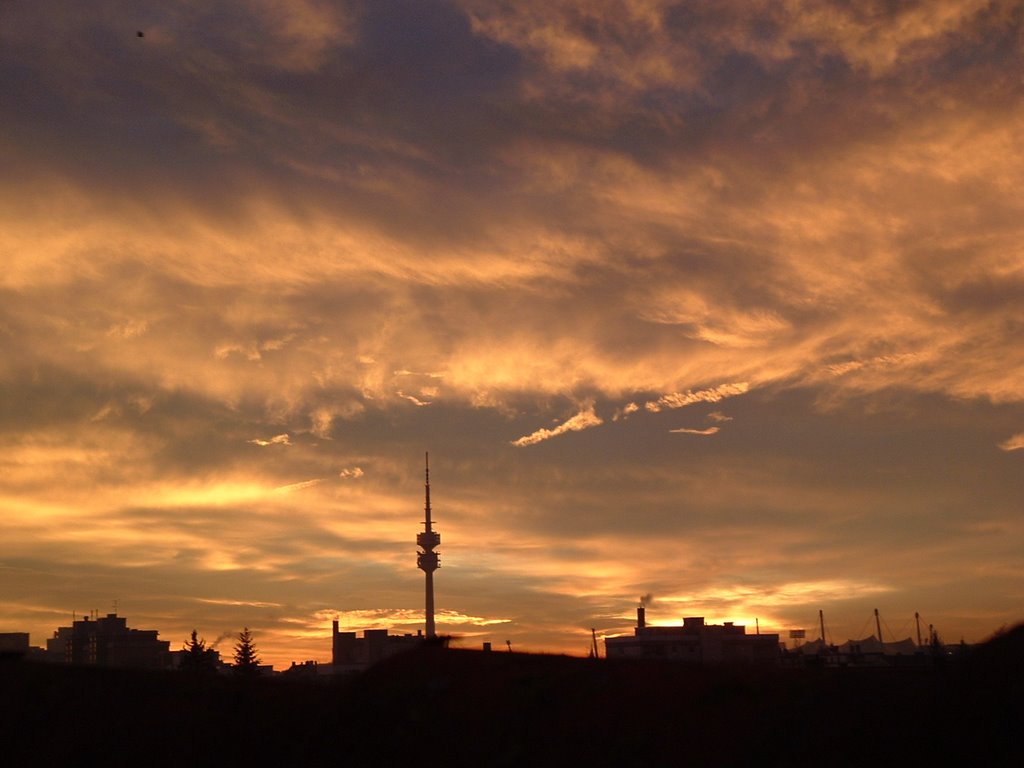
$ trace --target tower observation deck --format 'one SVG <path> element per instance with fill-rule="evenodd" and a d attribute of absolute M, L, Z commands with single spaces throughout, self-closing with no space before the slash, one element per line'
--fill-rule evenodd
<path fill-rule="evenodd" d="M 417 534 L 417 545 L 421 548 L 417 555 L 417 566 L 425 572 L 425 634 L 427 638 L 436 638 L 434 611 L 433 574 L 440 566 L 438 553 L 433 550 L 440 544 L 440 534 L 432 530 L 430 494 L 429 457 L 428 452 L 425 456 L 425 519 L 424 524 L 425 530 Z"/>

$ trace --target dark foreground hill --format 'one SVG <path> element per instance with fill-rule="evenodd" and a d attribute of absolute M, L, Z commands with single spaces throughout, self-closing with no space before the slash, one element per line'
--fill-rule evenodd
<path fill-rule="evenodd" d="M 397 765 L 415 763 L 428 766 L 641 765 L 1020 765 L 1024 722 L 1024 626 L 982 647 L 965 661 L 927 669 L 796 670 L 707 667 L 424 648 L 392 659 L 353 679 L 325 683 L 278 679 L 195 678 L 181 673 L 152 673 L 0 663 L 0 757 L 5 765 L 77 765 L 87 763 L 154 765 Z"/>

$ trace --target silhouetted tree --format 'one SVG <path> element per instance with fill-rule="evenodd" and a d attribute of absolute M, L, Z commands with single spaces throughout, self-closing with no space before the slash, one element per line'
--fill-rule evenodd
<path fill-rule="evenodd" d="M 245 627 L 241 633 L 239 633 L 234 652 L 234 668 L 237 673 L 250 675 L 256 673 L 259 665 L 259 660 L 254 642 L 248 627 Z"/>
<path fill-rule="evenodd" d="M 185 653 L 182 657 L 180 668 L 184 671 L 199 673 L 211 672 L 215 671 L 216 665 L 214 651 L 206 646 L 205 640 L 198 638 L 196 630 L 193 629 L 190 639 L 182 646 Z"/>

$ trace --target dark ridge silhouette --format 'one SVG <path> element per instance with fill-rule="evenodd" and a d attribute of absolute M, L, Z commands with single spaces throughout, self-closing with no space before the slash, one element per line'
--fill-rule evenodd
<path fill-rule="evenodd" d="M 1004 629 L 997 632 L 985 642 L 975 647 L 969 655 L 966 667 L 973 670 L 1005 670 L 1014 669 L 1019 674 L 1024 664 L 1024 624 L 1020 624 L 1010 629 Z"/>
<path fill-rule="evenodd" d="M 6 764 L 77 764 L 92 754 L 111 764 L 130 761 L 145 765 L 215 764 L 222 761 L 307 766 L 420 764 L 426 748 L 436 764 L 459 766 L 702 764 L 731 766 L 798 765 L 1019 765 L 1018 742 L 1024 687 L 1024 625 L 996 637 L 962 660 L 927 668 L 844 668 L 796 669 L 744 666 L 698 666 L 651 660 L 612 660 L 454 650 L 431 644 L 389 658 L 354 677 L 325 680 L 223 676 L 76 667 L 9 661 L 0 664 L 0 742 Z"/>

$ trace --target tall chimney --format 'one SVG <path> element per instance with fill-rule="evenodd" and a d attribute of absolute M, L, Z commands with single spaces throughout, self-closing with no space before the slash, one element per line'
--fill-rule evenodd
<path fill-rule="evenodd" d="M 645 607 L 641 604 L 637 609 L 637 629 L 645 629 Z"/>
<path fill-rule="evenodd" d="M 425 457 L 425 530 L 417 535 L 417 543 L 421 550 L 417 554 L 417 566 L 425 572 L 425 634 L 428 639 L 436 637 L 434 613 L 433 572 L 439 567 L 439 554 L 433 551 L 440 542 L 440 534 L 433 531 L 431 515 L 429 466 L 429 453 Z"/>

